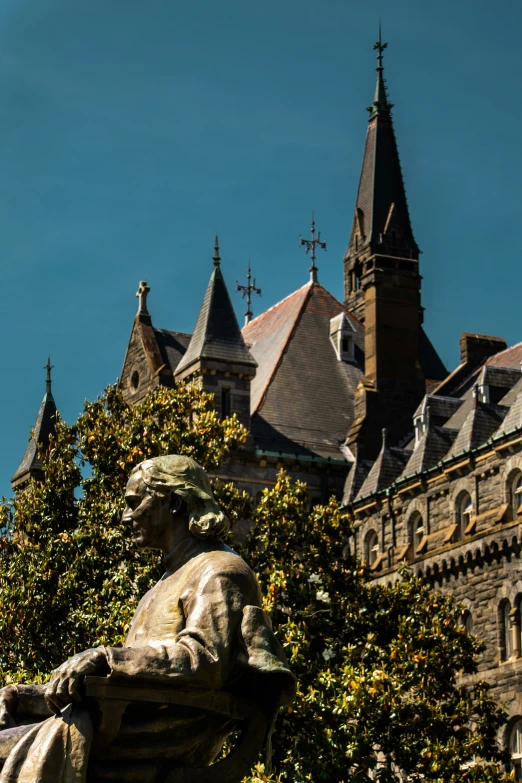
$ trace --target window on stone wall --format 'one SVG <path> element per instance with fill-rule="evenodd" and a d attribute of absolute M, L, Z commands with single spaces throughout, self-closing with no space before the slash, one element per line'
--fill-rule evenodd
<path fill-rule="evenodd" d="M 231 413 L 231 393 L 230 388 L 225 388 L 225 387 L 221 389 L 221 420 L 229 417 Z"/>
<path fill-rule="evenodd" d="M 522 473 L 517 473 L 512 480 L 511 485 L 511 496 L 510 500 L 514 513 L 522 512 Z"/>
<path fill-rule="evenodd" d="M 379 549 L 378 536 L 376 532 L 372 530 L 368 532 L 366 539 L 365 556 L 367 562 L 371 567 L 375 562 L 379 553 Z"/>
<path fill-rule="evenodd" d="M 513 651 L 513 640 L 511 628 L 511 620 L 510 616 L 511 610 L 511 605 L 508 599 L 503 599 L 499 605 L 498 610 L 498 640 L 500 656 L 500 661 L 507 661 L 512 657 Z"/>
<path fill-rule="evenodd" d="M 512 729 L 510 737 L 510 748 L 512 768 L 514 774 L 515 780 L 522 781 L 522 719 L 517 720 Z"/>
<path fill-rule="evenodd" d="M 457 503 L 457 508 L 456 521 L 459 526 L 459 531 L 460 537 L 464 535 L 473 514 L 473 507 L 471 497 L 466 491 L 459 496 Z"/>
<path fill-rule="evenodd" d="M 410 523 L 410 539 L 413 550 L 413 554 L 414 556 L 426 532 L 422 516 L 419 512 L 415 512 L 412 517 Z"/>
<path fill-rule="evenodd" d="M 467 634 L 469 635 L 473 634 L 474 630 L 473 616 L 469 610 L 466 610 L 463 614 L 461 618 L 461 624 L 465 629 Z"/>

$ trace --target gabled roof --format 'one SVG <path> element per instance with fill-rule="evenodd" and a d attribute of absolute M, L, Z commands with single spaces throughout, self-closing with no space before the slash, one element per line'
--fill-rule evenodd
<path fill-rule="evenodd" d="M 258 366 L 256 377 L 251 382 L 252 430 L 256 446 L 267 451 L 314 455 L 342 459 L 340 448 L 345 439 L 353 419 L 354 394 L 359 380 L 363 374 L 363 330 L 361 325 L 320 283 L 310 282 L 244 326 L 243 335 Z M 330 320 L 342 312 L 346 312 L 350 325 L 350 333 L 355 335 L 354 361 L 340 361 L 330 338 Z"/>
<path fill-rule="evenodd" d="M 373 494 L 387 487 L 402 473 L 411 453 L 399 448 L 387 446 L 385 434 L 383 434 L 383 444 L 381 450 L 368 475 L 360 489 L 356 499 L 360 499 Z"/>
<path fill-rule="evenodd" d="M 448 452 L 457 435 L 457 431 L 434 425 L 428 425 L 428 427 L 414 447 L 413 452 L 404 469 L 402 477 L 412 476 L 430 468 L 437 464 Z"/>
<path fill-rule="evenodd" d="M 255 363 L 243 339 L 221 270 L 218 256 L 203 300 L 194 332 L 187 349 L 177 368 L 177 373 L 188 368 L 199 359 L 209 359 L 236 364 L 243 364 L 255 368 Z"/>
<path fill-rule="evenodd" d="M 509 409 L 502 406 L 484 403 L 474 399 L 468 414 L 447 456 L 452 457 L 471 450 L 481 445 L 487 441 L 501 425 Z"/>
<path fill-rule="evenodd" d="M 51 390 L 50 377 L 48 376 L 46 392 L 42 401 L 31 435 L 21 462 L 11 480 L 13 489 L 24 484 L 31 478 L 42 478 L 42 463 L 38 454 L 40 446 L 44 450 L 48 447 L 50 436 L 55 432 L 57 408 Z"/>

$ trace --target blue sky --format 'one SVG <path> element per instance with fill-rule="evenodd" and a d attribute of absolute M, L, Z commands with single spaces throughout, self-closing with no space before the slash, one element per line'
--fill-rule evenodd
<path fill-rule="evenodd" d="M 348 241 L 375 76 L 373 47 L 380 15 L 387 47 L 385 65 L 414 231 L 421 249 L 426 329 L 449 367 L 458 363 L 458 337 L 463 330 L 502 335 L 512 344 L 522 340 L 520 317 L 521 261 L 521 50 L 522 4 L 511 0 L 431 0 L 343 0 L 267 0 L 263 3 L 231 0 L 0 0 L 0 258 L 2 263 L 1 354 L 4 381 L 0 389 L 1 415 L 0 492 L 9 493 L 9 479 L 19 463 L 44 390 L 44 363 L 51 354 L 56 402 L 67 421 L 74 421 L 85 398 L 94 398 L 120 371 L 136 305 L 137 281 L 146 278 L 152 290 L 148 301 L 156 326 L 191 332 L 211 269 L 213 235 L 219 230 L 223 273 L 231 291 L 245 276 L 249 256 L 263 295 L 254 304 L 257 314 L 307 281 L 309 260 L 298 246 L 299 233 L 307 234 L 312 208 L 329 249 L 319 259 L 319 279 L 333 294 L 342 299 L 342 258 Z M 235 294 L 240 318 L 245 304 Z"/>

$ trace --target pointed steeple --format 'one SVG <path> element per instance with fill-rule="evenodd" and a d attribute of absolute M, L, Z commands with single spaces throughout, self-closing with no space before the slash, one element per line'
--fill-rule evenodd
<path fill-rule="evenodd" d="M 31 478 L 39 480 L 43 478 L 42 463 L 39 456 L 40 447 L 45 450 L 48 446 L 50 437 L 55 432 L 57 408 L 52 393 L 51 366 L 49 357 L 47 364 L 44 368 L 46 372 L 46 390 L 31 435 L 21 462 L 11 481 L 13 490 L 23 488 Z"/>
<path fill-rule="evenodd" d="M 217 362 L 221 365 L 230 364 L 237 368 L 244 365 L 243 372 L 247 375 L 254 375 L 256 363 L 244 342 L 221 270 L 218 240 L 216 235 L 213 260 L 214 266 L 197 321 L 196 326 L 187 350 L 176 370 L 176 379 L 183 379 L 193 374 L 201 374 L 206 364 L 213 364 L 212 369 L 216 372 Z"/>
<path fill-rule="evenodd" d="M 368 109 L 370 115 L 351 235 L 344 261 L 345 269 L 345 301 L 357 317 L 363 318 L 361 280 L 364 273 L 364 262 L 368 255 L 375 254 L 418 260 L 419 250 L 412 231 L 401 166 L 394 130 L 391 110 L 393 105 L 389 102 L 384 76 L 383 53 L 388 44 L 382 42 L 381 30 L 379 25 L 379 38 L 374 47 L 377 52 L 377 76 L 373 103 Z"/>

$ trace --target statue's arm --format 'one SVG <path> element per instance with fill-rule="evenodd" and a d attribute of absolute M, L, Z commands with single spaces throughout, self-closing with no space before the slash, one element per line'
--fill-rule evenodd
<path fill-rule="evenodd" d="M 236 654 L 244 606 L 256 601 L 257 593 L 253 577 L 246 569 L 239 568 L 216 572 L 209 571 L 187 586 L 182 598 L 185 627 L 170 644 L 161 645 L 117 648 L 105 648 L 111 677 L 124 678 L 151 678 L 183 687 L 187 685 L 212 689 L 220 689 L 228 677 Z"/>
<path fill-rule="evenodd" d="M 0 689 L 0 729 L 11 728 L 21 722 L 30 722 L 44 719 L 53 715 L 46 702 L 45 695 L 46 685 L 30 685 L 19 684 L 10 685 Z"/>

